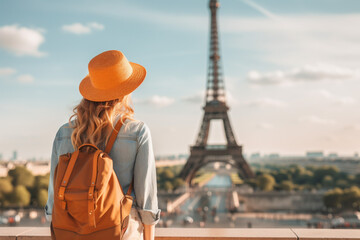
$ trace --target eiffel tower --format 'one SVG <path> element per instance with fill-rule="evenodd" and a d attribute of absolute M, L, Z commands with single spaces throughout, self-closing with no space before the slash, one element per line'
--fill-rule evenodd
<path fill-rule="evenodd" d="M 217 0 L 210 0 L 209 5 L 211 12 L 210 52 L 207 81 L 207 85 L 203 118 L 200 130 L 197 137 L 195 145 L 190 147 L 190 156 L 180 174 L 180 175 L 190 186 L 195 173 L 202 167 L 212 162 L 222 162 L 231 164 L 231 166 L 237 168 L 242 178 L 245 179 L 254 177 L 254 174 L 247 163 L 242 154 L 242 146 L 237 144 L 230 122 L 228 115 L 229 108 L 226 104 L 224 82 L 220 65 L 219 42 L 218 38 L 217 21 L 216 13 L 220 5 Z M 210 121 L 217 119 L 222 120 L 226 137 L 227 145 L 208 145 L 207 143 L 210 125 Z"/>

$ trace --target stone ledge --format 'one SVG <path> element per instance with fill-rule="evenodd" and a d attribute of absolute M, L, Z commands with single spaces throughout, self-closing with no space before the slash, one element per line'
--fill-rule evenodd
<path fill-rule="evenodd" d="M 296 228 L 295 229 L 285 228 L 211 228 L 156 228 L 156 240 L 195 240 L 199 239 L 216 240 L 243 240 L 247 239 L 256 240 L 311 240 L 317 239 L 338 240 L 360 240 L 360 229 L 318 229 Z M 50 229 L 46 227 L 0 227 L 0 240 L 50 240 Z"/>

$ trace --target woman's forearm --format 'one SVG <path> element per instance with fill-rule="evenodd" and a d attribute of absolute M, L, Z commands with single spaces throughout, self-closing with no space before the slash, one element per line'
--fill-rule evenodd
<path fill-rule="evenodd" d="M 143 239 L 146 240 L 154 240 L 155 230 L 155 225 L 149 225 L 143 224 L 144 228 L 143 235 Z"/>

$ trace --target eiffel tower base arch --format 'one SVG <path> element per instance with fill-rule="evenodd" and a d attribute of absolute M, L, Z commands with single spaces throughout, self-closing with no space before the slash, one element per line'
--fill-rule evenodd
<path fill-rule="evenodd" d="M 253 178 L 254 174 L 246 161 L 243 157 L 242 152 L 242 146 L 228 146 L 216 145 L 214 146 L 208 145 L 206 146 L 192 146 L 190 150 L 191 154 L 180 174 L 180 176 L 184 179 L 188 186 L 192 185 L 192 181 L 197 171 L 201 168 L 210 163 L 215 162 L 221 162 L 230 164 L 232 167 L 237 169 L 240 175 L 244 179 Z"/>

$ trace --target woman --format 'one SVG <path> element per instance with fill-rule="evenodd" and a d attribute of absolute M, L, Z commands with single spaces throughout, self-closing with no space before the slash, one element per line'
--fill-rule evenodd
<path fill-rule="evenodd" d="M 52 151 L 50 179 L 48 191 L 48 199 L 45 209 L 46 217 L 50 222 L 54 201 L 54 172 L 60 155 L 72 152 L 84 143 L 90 143 L 104 150 L 109 137 L 117 121 L 122 121 L 123 125 L 119 132 L 109 155 L 113 160 L 114 171 L 125 193 L 134 177 L 134 189 L 131 194 L 135 199 L 130 215 L 130 222 L 123 239 L 143 239 L 147 240 L 154 239 L 154 227 L 160 217 L 160 211 L 158 207 L 155 163 L 150 132 L 146 124 L 133 118 L 134 111 L 130 104 L 130 94 L 145 80 L 146 70 L 142 66 L 128 61 L 121 51 L 111 50 L 102 53 L 93 58 L 89 64 L 89 75 L 84 78 L 80 84 L 79 89 L 83 99 L 74 109 L 74 114 L 70 117 L 69 122 L 61 127 L 58 131 L 55 138 Z"/>

